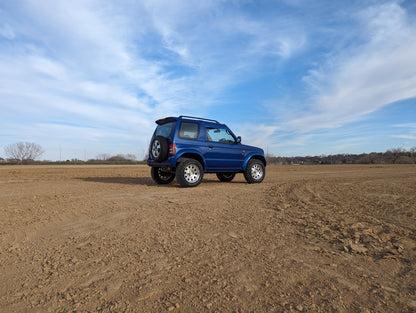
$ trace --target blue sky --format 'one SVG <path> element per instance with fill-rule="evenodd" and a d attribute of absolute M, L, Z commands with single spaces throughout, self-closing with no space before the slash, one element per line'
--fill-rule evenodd
<path fill-rule="evenodd" d="M 133 154 L 142 159 L 158 118 L 169 116 L 190 115 L 211 118 L 224 122 L 243 138 L 243 143 L 261 146 L 271 154 L 278 156 L 313 155 L 344 153 L 383 152 L 391 148 L 416 146 L 416 1 L 332 1 L 316 0 L 246 1 L 152 0 L 146 1 L 36 0 L 0 1 L 0 156 L 4 156 L 2 147 L 20 141 L 36 142 L 45 149 L 42 159 L 57 160 L 94 158 L 99 154 Z"/>

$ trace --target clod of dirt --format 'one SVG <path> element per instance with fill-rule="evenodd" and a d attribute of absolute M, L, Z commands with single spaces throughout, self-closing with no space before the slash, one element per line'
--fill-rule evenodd
<path fill-rule="evenodd" d="M 416 310 L 416 300 L 411 300 L 408 304 L 409 308 L 414 309 L 412 310 Z"/>
<path fill-rule="evenodd" d="M 350 244 L 348 247 L 349 251 L 352 253 L 362 254 L 366 254 L 368 250 L 364 245 L 360 244 Z"/>

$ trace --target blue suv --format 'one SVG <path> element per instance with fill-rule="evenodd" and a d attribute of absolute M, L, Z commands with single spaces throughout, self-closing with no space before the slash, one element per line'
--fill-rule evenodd
<path fill-rule="evenodd" d="M 146 162 L 151 167 L 151 175 L 156 184 L 169 184 L 176 178 L 181 187 L 195 187 L 202 181 L 204 173 L 216 173 L 219 180 L 225 182 L 231 182 L 237 173 L 243 173 L 247 183 L 261 183 L 265 176 L 266 158 L 262 149 L 255 147 L 241 144 L 241 137 L 235 135 L 226 125 L 210 119 L 186 116 L 161 118 L 156 121 L 157 126 L 152 137 L 149 148 L 149 157 Z"/>

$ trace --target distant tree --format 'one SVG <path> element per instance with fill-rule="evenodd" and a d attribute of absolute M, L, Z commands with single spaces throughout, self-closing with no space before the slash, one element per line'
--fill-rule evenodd
<path fill-rule="evenodd" d="M 387 149 L 386 154 L 387 158 L 391 160 L 394 165 L 396 162 L 403 153 L 405 153 L 405 150 L 402 148 L 396 148 L 388 150 Z"/>
<path fill-rule="evenodd" d="M 396 164 L 412 164 L 414 163 L 412 158 L 409 156 L 402 155 L 396 160 Z"/>
<path fill-rule="evenodd" d="M 409 151 L 411 155 L 411 157 L 413 161 L 413 163 L 415 163 L 416 165 L 416 146 L 411 148 L 410 147 Z"/>
<path fill-rule="evenodd" d="M 11 144 L 5 147 L 4 150 L 5 155 L 10 159 L 15 160 L 20 163 L 26 163 L 32 161 L 41 156 L 44 152 L 41 146 L 35 143 L 27 142 L 19 142 L 17 143 Z"/>
<path fill-rule="evenodd" d="M 104 161 L 108 160 L 111 156 L 109 155 L 111 154 L 99 154 L 96 158 L 97 160 Z"/>
<path fill-rule="evenodd" d="M 136 156 L 133 154 L 126 154 L 125 157 L 128 161 L 136 161 Z"/>
<path fill-rule="evenodd" d="M 113 156 L 108 159 L 108 161 L 117 162 L 123 162 L 127 161 L 127 160 L 124 155 L 120 154 Z"/>
<path fill-rule="evenodd" d="M 356 162 L 356 163 L 361 164 L 370 164 L 372 163 L 371 160 L 370 156 L 367 154 L 360 154 L 357 159 Z"/>

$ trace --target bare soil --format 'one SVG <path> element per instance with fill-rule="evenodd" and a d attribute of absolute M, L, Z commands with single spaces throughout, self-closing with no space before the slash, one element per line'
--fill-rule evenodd
<path fill-rule="evenodd" d="M 247 184 L 240 173 L 232 183 L 220 183 L 214 174 L 206 175 L 201 185 L 195 188 L 180 188 L 177 183 L 160 187 L 152 182 L 148 166 L 0 166 L 0 312 L 326 312 L 416 312 L 416 165 L 379 166 L 339 166 L 268 166 L 265 182 L 258 184 Z"/>

